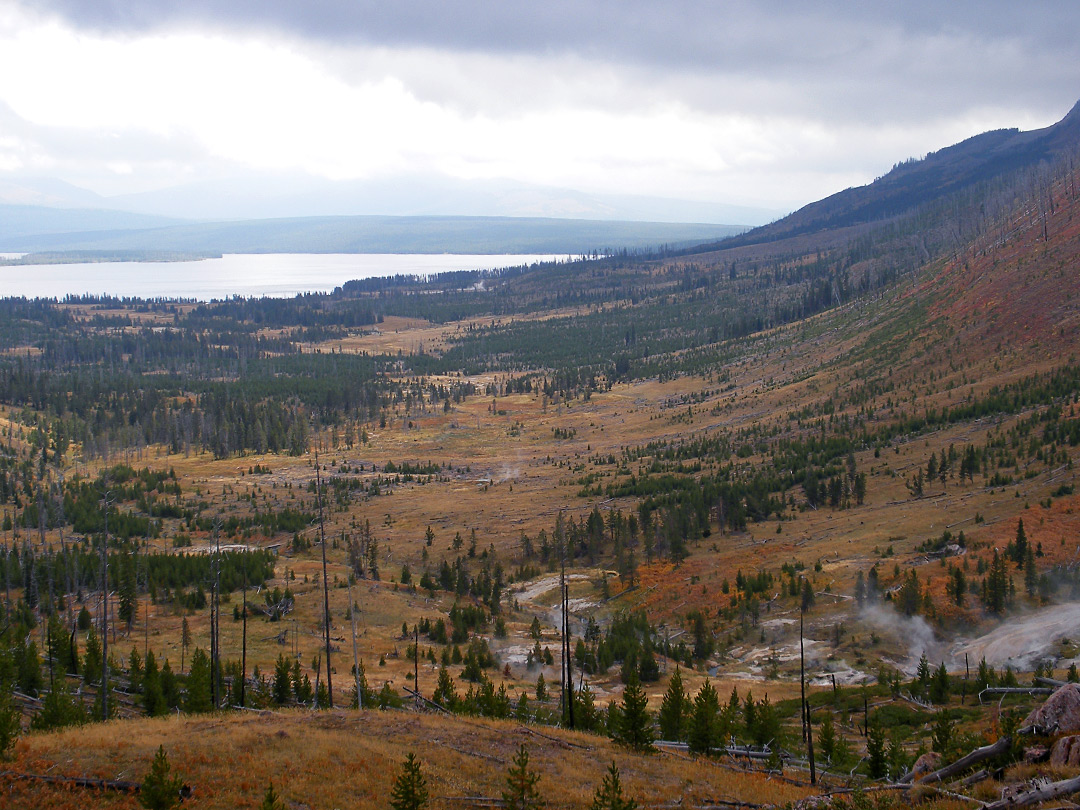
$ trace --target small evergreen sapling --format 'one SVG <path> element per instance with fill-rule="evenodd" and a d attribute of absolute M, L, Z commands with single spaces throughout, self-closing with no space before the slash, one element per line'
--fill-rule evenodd
<path fill-rule="evenodd" d="M 420 770 L 420 765 L 414 754 L 408 753 L 401 772 L 396 779 L 391 792 L 390 804 L 393 810 L 420 810 L 426 806 L 429 798 L 426 781 Z"/>
<path fill-rule="evenodd" d="M 271 781 L 268 785 L 262 802 L 258 810 L 285 810 L 285 805 L 275 791 Z"/>
<path fill-rule="evenodd" d="M 182 779 L 177 775 L 170 775 L 170 767 L 163 746 L 159 746 L 158 751 L 141 785 L 139 797 L 140 804 L 148 810 L 169 810 L 178 806 L 181 800 Z"/>
<path fill-rule="evenodd" d="M 514 758 L 513 762 L 507 773 L 506 788 L 503 792 L 502 797 L 505 807 L 509 810 L 533 810 L 544 805 L 536 786 L 540 776 L 528 770 L 529 756 L 526 748 L 523 743 Z"/>
<path fill-rule="evenodd" d="M 595 791 L 591 810 L 636 810 L 637 804 L 634 799 L 624 797 L 622 790 L 619 772 L 613 760 L 602 782 Z"/>

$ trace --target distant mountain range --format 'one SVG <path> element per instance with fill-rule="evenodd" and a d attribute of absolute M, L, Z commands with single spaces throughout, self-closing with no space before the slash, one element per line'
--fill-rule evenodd
<path fill-rule="evenodd" d="M 390 217 L 384 216 L 312 217 L 231 222 L 189 222 L 177 224 L 133 214 L 76 209 L 62 210 L 0 205 L 0 251 L 16 253 L 162 253 L 216 255 L 226 253 L 474 253 L 485 254 L 522 253 L 584 254 L 653 248 L 663 246 L 679 248 L 721 238 L 744 230 L 737 226 L 544 218 L 480 217 Z M 30 232 L 38 218 L 54 230 Z"/>
<path fill-rule="evenodd" d="M 298 218 L 313 216 L 433 216 L 510 217 L 727 224 L 744 228 L 770 222 L 788 211 L 699 201 L 628 195 L 605 195 L 503 180 L 463 180 L 436 175 L 411 174 L 371 180 L 332 181 L 299 174 L 251 174 L 222 180 L 206 181 L 141 193 L 107 197 L 52 178 L 28 178 L 0 180 L 0 204 L 120 211 L 173 219 L 202 221 Z"/>
<path fill-rule="evenodd" d="M 108 199 L 58 180 L 39 178 L 0 181 L 0 252 L 56 252 L 60 251 L 221 253 L 260 252 L 430 252 L 567 253 L 686 245 L 723 238 L 774 218 L 781 212 L 670 199 L 600 195 L 500 181 L 463 182 L 447 178 L 416 176 L 377 181 L 330 182 L 304 177 L 268 176 L 198 184 Z"/>

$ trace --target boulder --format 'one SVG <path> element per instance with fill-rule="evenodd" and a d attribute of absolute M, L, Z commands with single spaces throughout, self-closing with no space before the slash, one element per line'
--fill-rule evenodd
<path fill-rule="evenodd" d="M 916 761 L 912 767 L 911 774 L 911 782 L 919 782 L 923 777 L 940 769 L 942 765 L 942 754 L 935 752 L 929 752 L 920 756 Z"/>
<path fill-rule="evenodd" d="M 1043 704 L 1032 711 L 1022 723 L 1022 728 L 1029 728 L 1041 734 L 1080 734 L 1080 684 L 1069 683 L 1057 689 Z"/>
<path fill-rule="evenodd" d="M 1024 750 L 1023 761 L 1028 764 L 1038 764 L 1047 760 L 1050 754 L 1050 750 L 1046 746 L 1040 745 L 1033 745 Z"/>
<path fill-rule="evenodd" d="M 1050 752 L 1050 762 L 1051 766 L 1080 767 L 1080 735 L 1070 735 L 1058 739 L 1054 744 Z"/>

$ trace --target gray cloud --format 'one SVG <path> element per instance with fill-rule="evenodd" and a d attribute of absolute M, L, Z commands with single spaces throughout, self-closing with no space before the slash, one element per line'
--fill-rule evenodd
<path fill-rule="evenodd" d="M 370 0 L 16 0 L 33 13 L 58 16 L 77 27 L 121 34 L 187 28 L 268 32 L 346 47 L 423 48 L 457 53 L 531 57 L 544 60 L 577 59 L 619 65 L 645 96 L 663 92 L 699 107 L 761 107 L 819 118 L 849 118 L 870 114 L 887 119 L 932 118 L 978 107 L 1018 108 L 1044 115 L 1067 110 L 1080 94 L 1080 4 L 1054 2 L 940 1 L 892 3 L 711 2 L 707 0 L 568 0 L 487 2 L 482 0 L 397 2 Z"/>
<path fill-rule="evenodd" d="M 752 188 L 762 201 L 806 200 L 884 172 L 893 162 L 944 146 L 991 126 L 1039 126 L 1061 118 L 1080 95 L 1080 4 L 1037 0 L 1022 5 L 1004 0 L 914 0 L 905 3 L 670 0 L 550 0 L 544 2 L 317 0 L 11 0 L 25 15 L 58 19 L 75 29 L 121 38 L 168 32 L 195 31 L 287 41 L 352 85 L 393 76 L 417 98 L 470 117 L 504 120 L 564 108 L 646 116 L 676 106 L 686 118 L 749 118 L 771 143 L 762 144 L 763 162 L 721 148 L 724 169 L 713 168 L 717 190 L 723 181 L 747 200 Z M 87 176 L 110 160 L 130 162 L 144 179 L 194 172 L 208 177 L 223 169 L 194 138 L 126 133 L 91 133 L 23 126 L 0 115 L 0 132 L 20 132 L 21 154 L 49 154 Z"/>

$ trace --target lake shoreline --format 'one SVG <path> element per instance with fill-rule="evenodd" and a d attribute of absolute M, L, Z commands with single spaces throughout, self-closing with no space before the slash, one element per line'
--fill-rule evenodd
<path fill-rule="evenodd" d="M 181 261 L 155 260 L 0 264 L 0 288 L 6 298 L 41 298 L 61 300 L 69 296 L 101 296 L 149 300 L 208 301 L 235 298 L 287 298 L 310 293 L 330 293 L 349 281 L 400 276 L 428 277 L 448 272 L 485 271 L 574 258 L 566 255 L 542 254 L 259 254 L 233 254 Z"/>

